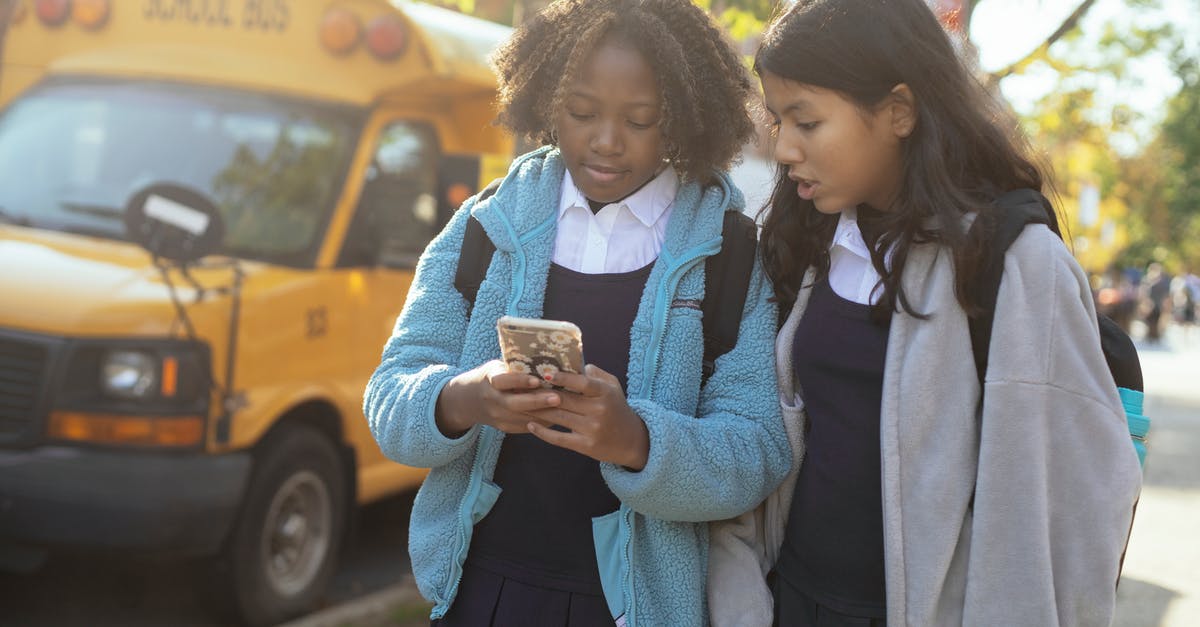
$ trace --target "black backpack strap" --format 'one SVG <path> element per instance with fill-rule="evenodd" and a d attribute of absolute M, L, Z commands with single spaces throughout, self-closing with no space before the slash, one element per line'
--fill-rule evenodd
<path fill-rule="evenodd" d="M 751 218 L 739 212 L 729 211 L 724 214 L 722 249 L 706 261 L 706 292 L 701 305 L 704 346 L 702 385 L 714 371 L 716 359 L 731 350 L 736 344 L 757 245 L 757 227 Z M 469 315 L 496 248 L 478 221 L 472 216 L 467 224 L 453 284 L 467 302 Z M 481 192 L 478 203 L 494 193 L 499 181 L 495 181 Z"/>
<path fill-rule="evenodd" d="M 1133 341 L 1121 328 L 1115 321 L 1102 314 L 1098 314 L 1101 345 L 1108 367 L 1117 386 L 1139 392 L 1144 392 L 1143 374 L 1140 365 L 1140 359 Z"/>
<path fill-rule="evenodd" d="M 1056 217 L 1048 200 L 1040 193 L 1030 189 L 1020 189 L 1002 195 L 995 202 L 997 210 L 978 217 L 971 228 L 990 228 L 992 235 L 988 252 L 975 287 L 983 311 L 981 315 L 969 318 L 969 327 L 978 376 L 982 387 L 985 380 L 994 316 L 1003 269 L 1005 253 L 1028 223 L 1043 223 L 1061 237 Z M 1109 370 L 1117 386 L 1138 391 L 1143 391 L 1143 381 L 1139 358 L 1132 340 L 1114 321 L 1103 315 L 1097 315 L 1101 347 Z M 1127 535 L 1118 568 L 1118 584 L 1130 536 Z M 975 495 L 971 494 L 970 507 L 974 506 Z M 1135 515 L 1137 501 L 1132 509 Z"/>
<path fill-rule="evenodd" d="M 481 223 L 472 216 L 468 220 L 455 274 L 454 285 L 467 302 L 468 317 L 473 309 L 478 291 L 492 259 L 495 249 L 494 244 L 487 235 Z M 496 179 L 480 192 L 476 204 L 492 196 L 498 187 L 501 179 Z"/>
<path fill-rule="evenodd" d="M 1020 235 L 1027 224 L 1037 223 L 1056 228 L 1055 219 L 1048 200 L 1040 193 L 1031 189 L 1018 189 L 1000 196 L 995 202 L 996 210 L 979 214 L 970 229 L 987 229 L 990 233 L 987 256 L 982 262 L 973 291 L 982 310 L 980 315 L 969 318 L 969 327 L 977 374 L 981 385 L 985 380 L 995 309 L 1007 250 Z"/>
<path fill-rule="evenodd" d="M 736 345 L 751 273 L 757 248 L 757 226 L 751 218 L 738 211 L 727 211 L 724 215 L 721 250 L 705 262 L 706 284 L 705 295 L 701 305 L 704 342 L 704 352 L 702 372 L 702 386 L 715 370 L 715 361 Z"/>

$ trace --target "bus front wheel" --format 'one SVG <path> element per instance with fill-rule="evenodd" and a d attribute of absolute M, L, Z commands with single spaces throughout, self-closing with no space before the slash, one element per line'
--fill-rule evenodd
<path fill-rule="evenodd" d="M 249 625 L 272 625 L 311 610 L 320 600 L 333 574 L 346 520 L 347 499 L 345 473 L 334 444 L 317 430 L 302 426 L 292 426 L 270 435 L 260 448 L 242 514 L 236 524 L 225 555 L 227 569 L 227 595 L 238 615 Z"/>

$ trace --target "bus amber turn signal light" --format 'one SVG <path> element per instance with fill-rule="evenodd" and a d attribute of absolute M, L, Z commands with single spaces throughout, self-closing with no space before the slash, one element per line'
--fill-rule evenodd
<path fill-rule="evenodd" d="M 198 446 L 203 442 L 204 422 L 201 416 L 164 417 L 156 416 L 126 416 L 57 411 L 50 415 L 48 437 L 59 440 L 115 445 L 163 447 L 181 448 Z"/>
<path fill-rule="evenodd" d="M 75 22 L 86 29 L 92 30 L 97 29 L 104 25 L 110 14 L 110 0 L 74 0 L 72 6 L 72 15 Z"/>
<path fill-rule="evenodd" d="M 346 54 L 356 47 L 362 37 L 362 28 L 361 23 L 356 15 L 347 9 L 335 8 L 327 12 L 320 24 L 319 35 L 323 46 L 328 50 L 336 54 Z"/>

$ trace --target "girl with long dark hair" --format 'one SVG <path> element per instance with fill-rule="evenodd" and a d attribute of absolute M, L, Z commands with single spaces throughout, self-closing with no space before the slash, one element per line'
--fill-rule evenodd
<path fill-rule="evenodd" d="M 1015 124 L 960 61 L 949 38 L 922 0 L 799 0 L 772 24 L 754 61 L 773 126 L 778 178 L 762 232 L 763 261 L 786 319 L 775 344 L 781 400 L 793 447 L 795 471 L 758 510 L 712 529 L 709 610 L 716 625 L 832 625 L 1104 625 L 1112 620 L 1119 563 L 1139 486 L 1140 472 L 1118 394 L 1101 351 L 1089 282 L 1052 225 L 1028 226 L 1006 253 L 985 384 L 979 384 L 967 322 L 986 308 L 977 291 L 992 236 L 997 197 L 1011 190 L 1047 186 Z"/>

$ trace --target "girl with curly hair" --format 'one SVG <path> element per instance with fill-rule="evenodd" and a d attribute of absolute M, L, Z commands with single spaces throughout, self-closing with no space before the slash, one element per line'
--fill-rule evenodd
<path fill-rule="evenodd" d="M 709 521 L 734 516 L 761 501 L 784 478 L 791 460 L 778 406 L 771 357 L 777 313 L 761 266 L 753 267 L 736 346 L 718 359 L 707 381 L 702 378 L 703 336 L 699 304 L 705 296 L 705 261 L 721 249 L 724 213 L 741 211 L 744 200 L 723 171 L 754 132 L 746 107 L 750 76 L 708 14 L 686 0 L 562 0 L 521 27 L 493 58 L 500 81 L 501 124 L 546 146 L 517 159 L 491 196 L 470 198 L 423 254 L 406 304 L 365 395 L 365 413 L 384 454 L 401 463 L 432 468 L 413 505 L 409 547 L 418 587 L 434 604 L 432 620 L 442 625 L 704 625 L 705 595 Z M 554 373 L 547 388 L 533 375 L 508 372 L 498 358 L 495 322 L 504 314 L 571 321 L 582 328 L 587 365 L 584 374 Z M 452 284 L 466 228 L 473 215 L 497 248 L 471 311 Z"/>
<path fill-rule="evenodd" d="M 796 469 L 760 509 L 712 529 L 710 600 L 714 625 L 785 625 L 1107 625 L 1112 621 L 1119 565 L 1141 474 L 1117 388 L 1104 359 L 1088 279 L 1059 237 L 1055 223 L 1026 226 L 1005 255 L 984 385 L 978 379 L 968 319 L 984 312 L 978 287 L 1003 205 L 996 198 L 1016 189 L 1043 190 L 1043 181 L 1013 123 L 960 61 L 951 42 L 923 0 L 797 0 L 768 30 L 754 63 L 774 125 L 778 178 L 762 235 L 763 261 L 787 318 L 776 342 L 777 373 Z"/>

